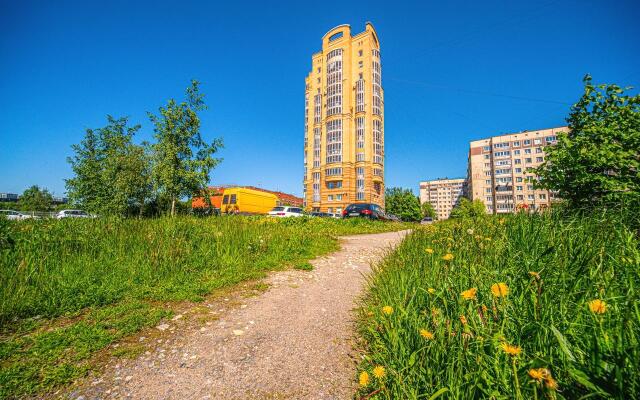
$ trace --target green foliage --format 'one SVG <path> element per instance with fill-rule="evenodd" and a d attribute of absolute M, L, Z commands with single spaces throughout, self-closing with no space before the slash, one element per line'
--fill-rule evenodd
<path fill-rule="evenodd" d="M 406 228 L 405 224 L 356 219 L 292 218 L 283 219 L 231 216 L 212 218 L 185 217 L 149 219 L 122 219 L 116 218 L 12 221 L 0 220 L 0 379 L 0 398 L 13 398 L 41 394 L 86 374 L 93 366 L 95 354 L 121 338 L 158 323 L 160 319 L 170 314 L 170 301 L 200 301 L 208 294 L 245 280 L 261 278 L 265 271 L 289 267 L 310 270 L 309 259 L 336 249 L 338 245 L 337 235 L 384 232 Z"/>
<path fill-rule="evenodd" d="M 450 218 L 471 218 L 476 219 L 486 215 L 486 209 L 484 203 L 480 200 L 477 199 L 471 202 L 468 198 L 461 197 L 457 205 L 451 210 Z"/>
<path fill-rule="evenodd" d="M 437 215 L 435 210 L 430 202 L 426 201 L 428 202 L 424 202 L 421 206 L 422 216 L 425 217 L 430 217 L 434 219 L 435 220 L 437 219 Z"/>
<path fill-rule="evenodd" d="M 76 155 L 67 159 L 74 173 L 74 177 L 65 181 L 69 197 L 72 202 L 90 211 L 103 215 L 111 215 L 122 216 L 126 215 L 133 204 L 137 204 L 142 207 L 146 198 L 150 196 L 150 174 L 148 158 L 143 147 L 132 143 L 133 136 L 141 129 L 139 125 L 129 127 L 127 118 L 116 119 L 107 115 L 108 124 L 104 127 L 96 129 L 88 129 L 82 142 L 72 146 Z"/>
<path fill-rule="evenodd" d="M 591 77 L 587 75 L 584 80 L 585 87 L 583 97 L 572 107 L 568 120 L 570 131 L 567 135 L 559 135 L 557 145 L 547 147 L 546 162 L 534 172 L 540 177 L 540 186 L 554 190 L 574 208 L 589 208 L 601 205 L 614 205 L 623 202 L 637 202 L 640 196 L 640 95 L 633 96 L 625 95 L 625 90 L 615 85 L 593 85 Z"/>
<path fill-rule="evenodd" d="M 159 116 L 148 114 L 154 126 L 156 143 L 151 145 L 153 156 L 153 180 L 160 194 L 170 199 L 171 203 L 171 215 L 175 215 L 175 202 L 181 198 L 202 192 L 208 184 L 210 171 L 222 160 L 212 156 L 223 146 L 222 139 L 215 139 L 210 145 L 202 139 L 200 132 L 200 120 L 198 113 L 206 108 L 203 95 L 199 91 L 199 84 L 195 79 L 186 91 L 186 101 L 178 103 L 172 98 L 165 107 L 160 107 Z"/>
<path fill-rule="evenodd" d="M 38 185 L 33 185 L 24 191 L 20 197 L 17 205 L 21 210 L 28 211 L 48 211 L 51 209 L 53 201 L 53 197 L 46 188 L 41 189 Z"/>
<path fill-rule="evenodd" d="M 422 217 L 422 213 L 419 200 L 409 189 L 404 189 L 396 187 L 387 188 L 385 192 L 385 198 L 386 212 L 398 216 L 404 221 L 419 221 Z"/>
<path fill-rule="evenodd" d="M 476 221 L 469 219 L 450 220 L 416 230 L 375 270 L 361 310 L 360 329 L 366 343 L 366 353 L 361 369 L 371 372 L 374 366 L 384 366 L 387 377 L 372 382 L 360 391 L 363 396 L 381 388 L 376 398 L 393 399 L 426 398 L 448 390 L 444 398 L 463 399 L 493 398 L 498 399 L 558 399 L 599 398 L 640 399 L 640 315 L 638 311 L 640 276 L 640 243 L 637 235 L 638 213 L 604 213 L 592 216 L 566 216 L 552 211 L 535 215 L 519 214 L 505 218 L 487 217 Z M 549 379 L 537 384 L 528 374 L 532 368 L 546 368 L 559 387 L 557 392 L 548 388 Z M 606 302 L 605 313 L 592 313 L 589 303 L 596 299 Z M 509 288 L 505 297 L 497 297 L 491 287 L 502 282 Z M 516 357 L 506 355 L 503 344 L 518 346 L 522 352 Z M 472 288 L 478 289 L 470 301 L 464 298 L 462 292 Z M 383 312 L 385 306 L 393 307 L 390 315 Z M 448 252 L 454 257 L 448 261 L 443 258 Z"/>

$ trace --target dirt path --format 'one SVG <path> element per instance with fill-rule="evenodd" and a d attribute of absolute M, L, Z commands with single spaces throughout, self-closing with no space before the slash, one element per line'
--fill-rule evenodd
<path fill-rule="evenodd" d="M 171 340 L 160 340 L 153 352 L 148 351 L 136 359 L 109 366 L 102 378 L 95 380 L 68 397 L 80 400 L 111 398 L 157 399 L 351 399 L 355 390 L 355 355 L 352 347 L 353 335 L 353 310 L 356 299 L 363 287 L 363 277 L 370 269 L 370 263 L 377 261 L 384 252 L 403 238 L 404 232 L 387 233 L 344 237 L 340 251 L 312 261 L 314 269 L 308 272 L 292 270 L 274 273 L 264 280 L 270 286 L 267 291 L 256 297 L 241 299 L 237 306 L 227 310 L 214 322 L 189 325 L 173 331 Z M 173 329 L 169 320 L 161 329 Z"/>

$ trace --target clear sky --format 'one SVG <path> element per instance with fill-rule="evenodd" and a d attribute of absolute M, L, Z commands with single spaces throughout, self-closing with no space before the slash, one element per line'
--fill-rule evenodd
<path fill-rule="evenodd" d="M 20 193 L 34 183 L 63 195 L 64 181 L 72 173 L 65 159 L 71 154 L 71 144 L 81 141 L 86 128 L 104 126 L 106 114 L 129 117 L 144 128 L 137 140 L 149 139 L 153 130 L 145 112 L 154 111 L 171 97 L 180 98 L 191 77 L 200 80 L 210 108 L 202 115 L 204 138 L 223 137 L 226 147 L 220 154 L 225 160 L 212 174 L 212 183 L 257 185 L 301 195 L 302 189 L 304 78 L 310 68 L 311 55 L 320 49 L 322 36 L 334 26 L 348 22 L 354 34 L 363 31 L 366 20 L 372 22 L 380 37 L 385 98 L 385 125 L 386 185 L 417 189 L 419 180 L 465 175 L 468 141 L 497 134 L 563 125 L 570 105 L 581 95 L 583 74 L 591 72 L 595 81 L 640 86 L 640 2 L 636 1 L 400 1 L 365 2 L 189 1 L 0 1 L 0 192 Z"/>

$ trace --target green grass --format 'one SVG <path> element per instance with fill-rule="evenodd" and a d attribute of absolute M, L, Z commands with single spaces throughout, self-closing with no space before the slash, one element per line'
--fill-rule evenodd
<path fill-rule="evenodd" d="M 367 355 L 359 370 L 369 373 L 369 382 L 362 386 L 359 394 L 388 399 L 447 398 L 463 399 L 482 398 L 507 399 L 557 398 L 575 399 L 598 398 L 640 399 L 640 253 L 637 227 L 632 230 L 629 218 L 611 215 L 591 216 L 562 216 L 556 213 L 541 215 L 518 215 L 501 219 L 488 217 L 479 221 L 448 221 L 415 231 L 373 272 L 367 297 L 363 300 L 359 325 Z M 599 314 L 590 311 L 589 303 L 596 299 L 606 302 L 606 312 Z M 505 297 L 493 295 L 492 285 L 505 282 L 509 291 Z M 528 371 L 540 368 L 549 370 L 539 382 L 531 378 Z M 374 378 L 372 369 L 378 365 L 386 368 L 383 379 Z M 505 345 L 518 346 L 520 355 L 510 356 L 504 350 Z M 460 293 L 476 287 L 476 298 L 468 301 Z M 450 262 L 442 259 L 448 252 L 455 257 Z M 558 390 L 549 388 L 556 381 Z"/>
<path fill-rule="evenodd" d="M 337 235 L 379 232 L 402 229 L 407 225 L 358 220 L 337 220 L 313 218 L 277 219 L 250 217 L 195 218 L 181 217 L 146 220 L 50 220 L 14 222 L 0 221 L 0 399 L 46 393 L 81 376 L 96 366 L 96 356 L 110 345 L 147 327 L 154 326 L 163 318 L 170 316 L 172 302 L 203 300 L 205 296 L 243 281 L 262 277 L 267 271 L 307 265 L 310 258 L 338 249 Z M 141 348 L 114 349 L 112 355 L 127 357 L 139 353 Z"/>

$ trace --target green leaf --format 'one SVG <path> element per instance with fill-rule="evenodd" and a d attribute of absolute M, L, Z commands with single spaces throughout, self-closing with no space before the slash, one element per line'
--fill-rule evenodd
<path fill-rule="evenodd" d="M 551 329 L 559 343 L 561 349 L 569 359 L 571 361 L 575 361 L 575 358 L 570 350 L 570 345 L 566 339 L 559 330 L 556 329 L 555 326 L 551 325 Z"/>

